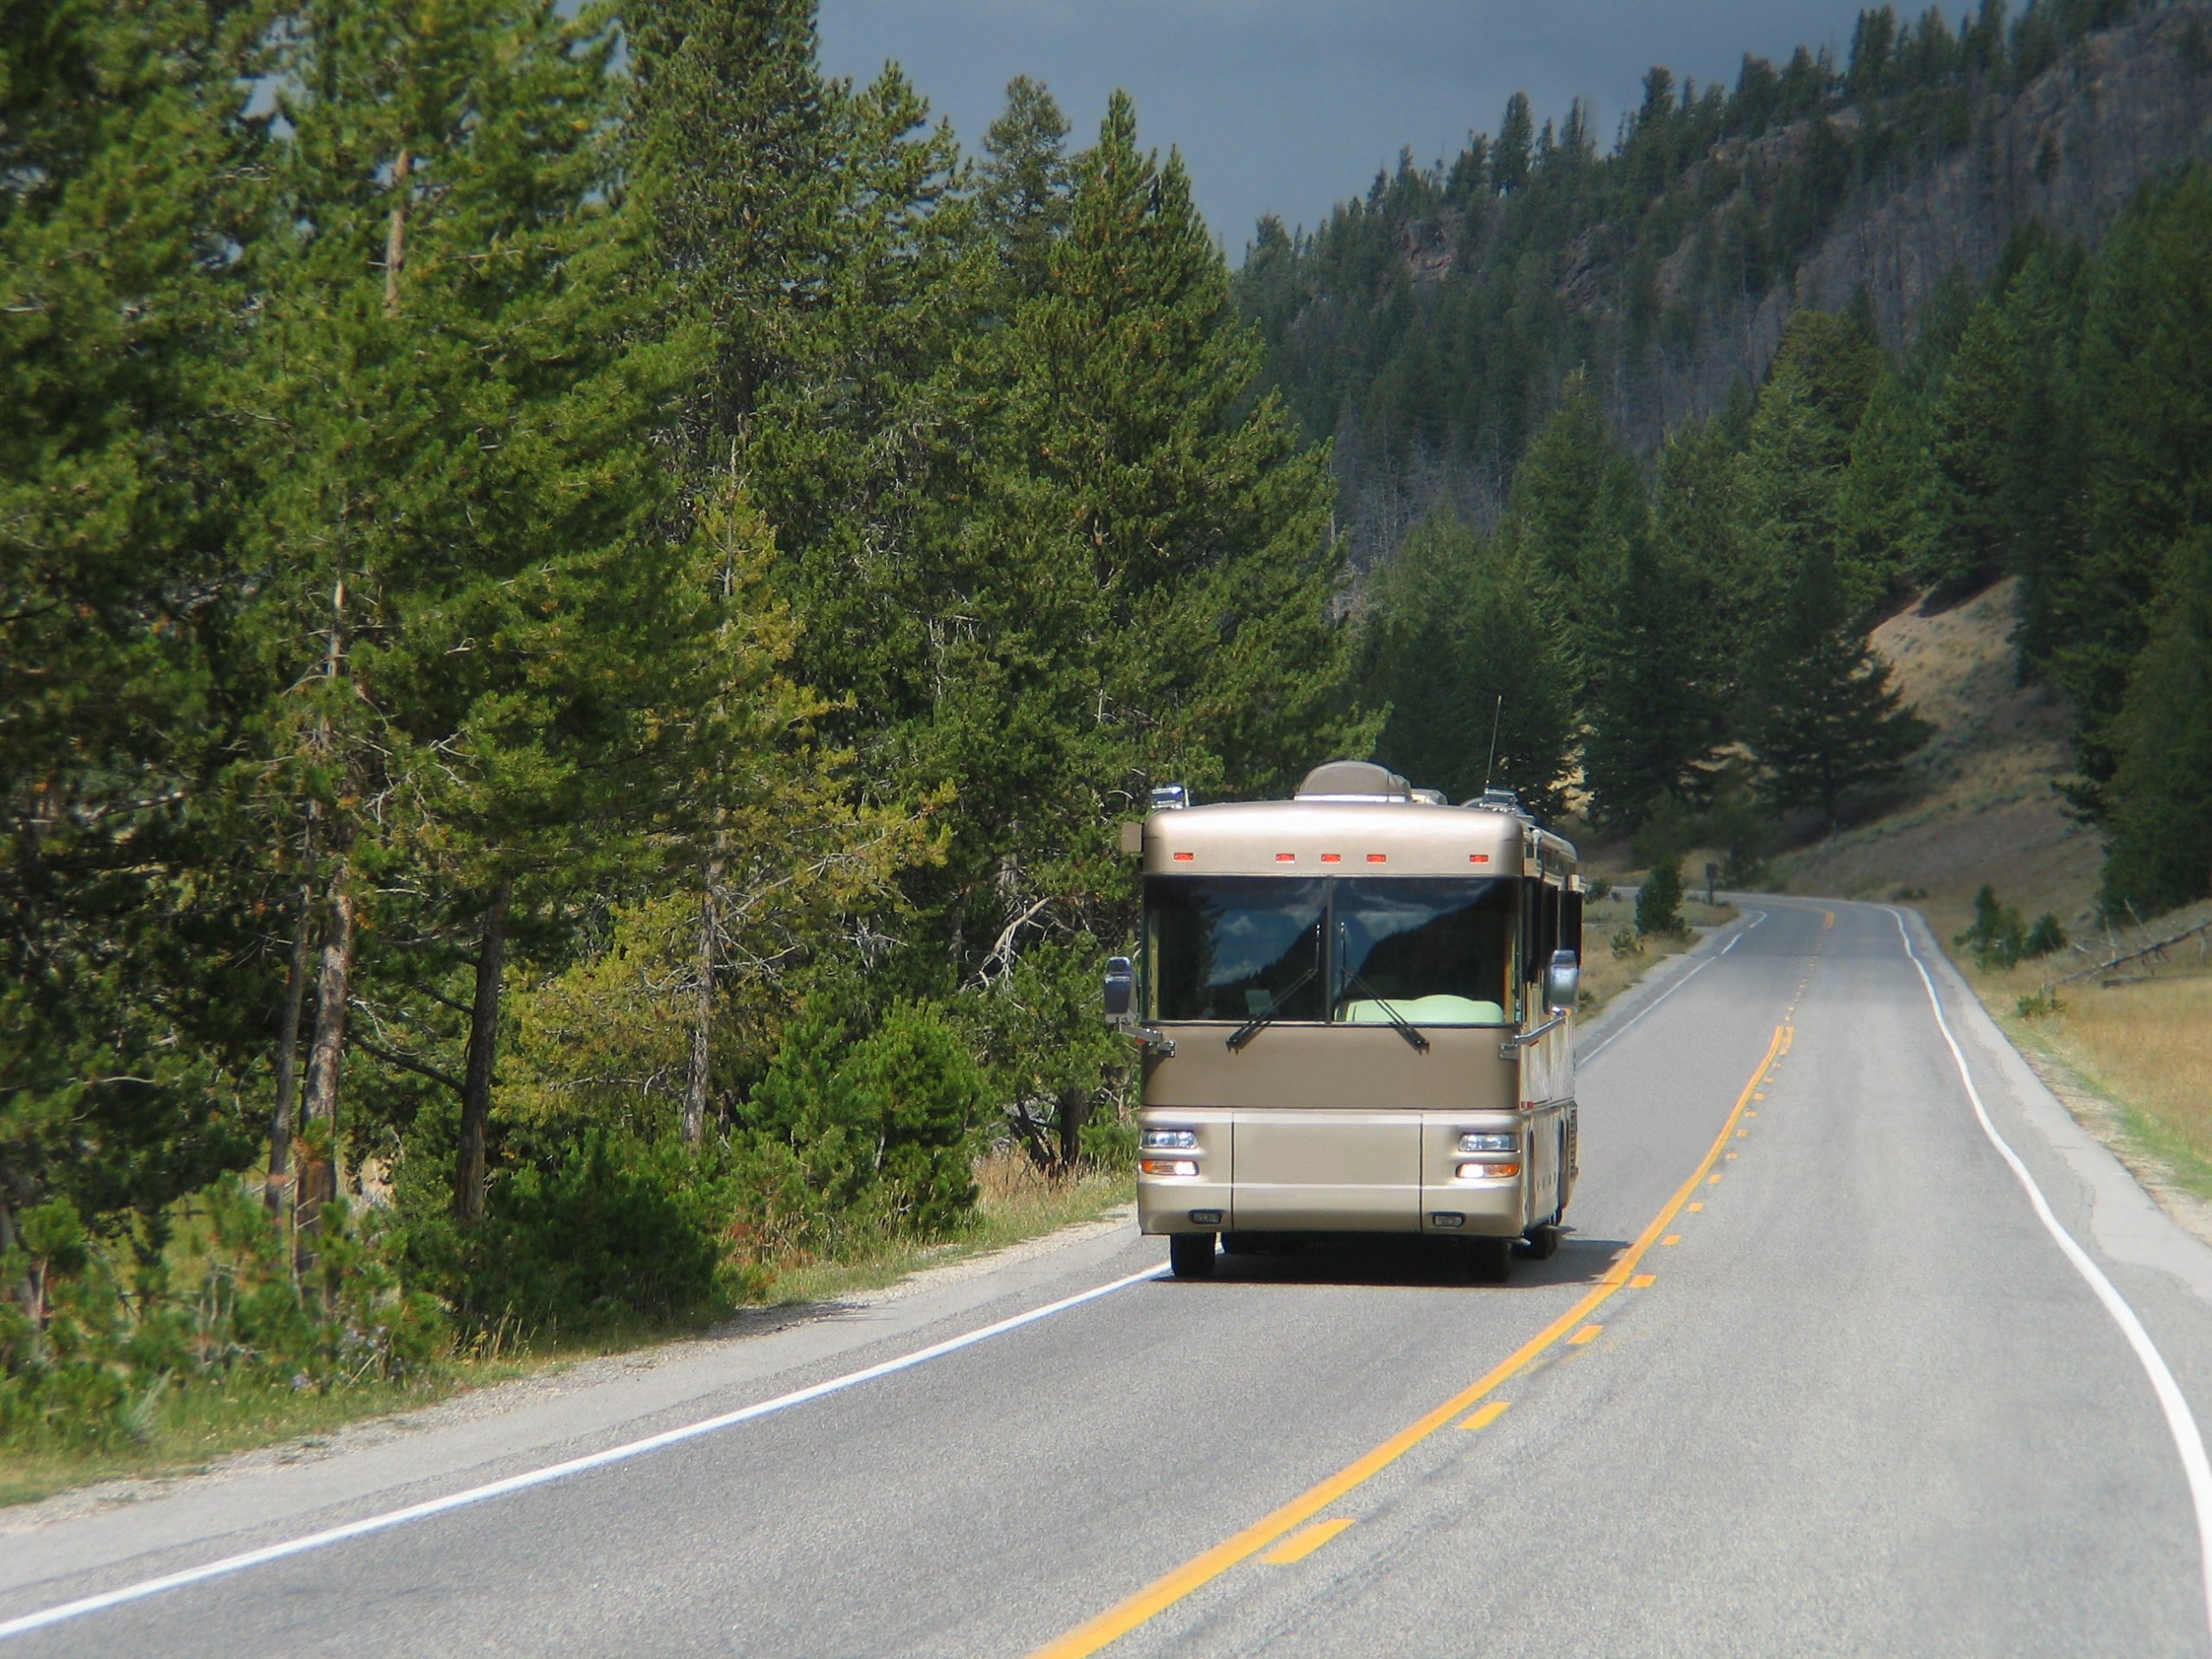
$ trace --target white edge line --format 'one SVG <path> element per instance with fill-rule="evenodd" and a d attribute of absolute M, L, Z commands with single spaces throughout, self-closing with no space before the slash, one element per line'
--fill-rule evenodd
<path fill-rule="evenodd" d="M 1736 942 L 1765 919 L 1767 912 L 1757 912 L 1755 920 L 1732 936 L 1728 944 L 1713 956 L 1706 957 L 1615 1031 L 1610 1033 L 1586 1054 L 1579 1053 L 1574 1057 L 1577 1066 L 1590 1063 L 1612 1044 L 1721 956 L 1725 956 Z"/>
<path fill-rule="evenodd" d="M 2164 1357 L 2134 1310 L 2090 1256 L 2058 1221 L 2027 1167 L 1995 1128 L 1974 1084 L 1967 1059 L 1945 1016 L 1931 976 L 1913 946 L 1903 912 L 1891 908 L 1908 957 L 1919 975 L 1980 1126 L 2027 1193 L 2038 1220 L 2119 1326 L 2148 1377 L 2177 1448 L 2190 1493 L 2198 1532 L 2209 1632 L 2212 1632 L 2212 1466 L 2191 1408 Z"/>
<path fill-rule="evenodd" d="M 60 1605 L 0 1623 L 0 1641 L 149 1597 L 411 1522 L 641 1456 L 788 1408 L 927 1362 L 1161 1275 L 1156 1266 L 894 1358 L 744 1408 L 587 1455 L 113 1590 Z"/>

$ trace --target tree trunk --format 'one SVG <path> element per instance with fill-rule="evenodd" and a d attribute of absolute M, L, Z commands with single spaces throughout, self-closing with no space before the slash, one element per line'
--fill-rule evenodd
<path fill-rule="evenodd" d="M 270 1162 L 264 1188 L 264 1205 L 272 1220 L 283 1215 L 289 1174 L 289 1157 L 297 1081 L 297 1048 L 311 947 L 314 906 L 313 849 L 310 844 L 306 871 L 296 891 L 295 930 L 276 1058 L 276 1100 L 271 1121 Z"/>
<path fill-rule="evenodd" d="M 407 149 L 402 149 L 394 165 L 393 183 L 395 200 L 389 218 L 385 257 L 385 307 L 387 315 L 396 315 L 399 308 L 399 277 L 404 262 L 407 194 L 411 170 L 411 155 Z"/>
<path fill-rule="evenodd" d="M 336 1194 L 336 1138 L 355 928 L 355 911 L 344 860 L 334 869 L 328 887 L 327 914 L 318 973 L 315 1015 L 302 1114 L 304 1146 L 295 1185 L 296 1232 L 299 1262 L 303 1269 L 312 1259 L 307 1243 L 315 1232 L 321 1206 Z"/>
<path fill-rule="evenodd" d="M 1073 1172 L 1077 1166 L 1081 1154 L 1081 1134 L 1089 1116 L 1090 1097 L 1088 1092 L 1080 1089 L 1071 1088 L 1059 1091 L 1057 1101 L 1058 1109 L 1058 1168 L 1062 1173 Z"/>
<path fill-rule="evenodd" d="M 512 894 L 512 881 L 502 881 L 496 887 L 482 918 L 462 1100 L 461 1119 L 454 1179 L 454 1214 L 462 1224 L 473 1224 L 481 1217 L 484 1202 L 486 1166 L 486 1140 L 495 1058 L 508 919 Z"/>
<path fill-rule="evenodd" d="M 710 1082 L 711 1040 L 715 953 L 716 894 L 723 872 L 723 861 L 718 855 L 709 861 L 701 903 L 690 1057 L 683 1112 L 683 1135 L 687 1145 L 696 1149 L 702 1145 Z"/>

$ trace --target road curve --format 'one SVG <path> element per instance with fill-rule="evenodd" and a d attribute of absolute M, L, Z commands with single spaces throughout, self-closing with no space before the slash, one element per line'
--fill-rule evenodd
<path fill-rule="evenodd" d="M 2179 1424 L 2212 1421 L 2212 1252 L 2182 1236 L 2050 1101 L 1912 925 L 1924 984 L 1895 911 L 1754 899 L 1764 920 L 1709 945 L 1585 1041 L 1581 1183 L 1567 1244 L 1500 1288 L 1469 1287 L 1416 1252 L 1232 1259 L 1203 1285 L 1145 1276 L 1165 1250 L 1126 1233 L 863 1317 L 810 1325 L 505 1421 L 25 1530 L 0 1525 L 0 1630 L 91 1598 L 121 1597 L 0 1640 L 8 1654 L 1329 1655 L 2205 1655 L 2205 1560 Z M 2171 1374 L 2162 1403 L 2145 1352 Z"/>

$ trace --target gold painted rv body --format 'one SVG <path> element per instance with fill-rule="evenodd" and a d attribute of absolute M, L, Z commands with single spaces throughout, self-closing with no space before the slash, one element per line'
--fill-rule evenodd
<path fill-rule="evenodd" d="M 1509 997 L 1494 1025 L 1421 1025 L 1425 1052 L 1392 1024 L 1281 1020 L 1231 1048 L 1234 1020 L 1152 1021 L 1173 1048 L 1145 1047 L 1140 1128 L 1192 1131 L 1197 1144 L 1173 1153 L 1193 1174 L 1139 1173 L 1139 1219 L 1143 1232 L 1433 1232 L 1515 1238 L 1562 1215 L 1574 1180 L 1576 1130 L 1571 1014 L 1524 1046 L 1513 1040 L 1547 1024 L 1530 929 L 1520 925 L 1521 908 L 1574 894 L 1578 931 L 1580 883 L 1572 845 L 1510 813 L 1420 802 L 1305 799 L 1157 810 L 1144 823 L 1141 843 L 1146 877 L 1503 877 L 1515 883 Z M 1462 1177 L 1461 1135 L 1513 1135 L 1513 1175 Z M 1148 1014 L 1154 1002 L 1150 927 L 1141 970 Z"/>

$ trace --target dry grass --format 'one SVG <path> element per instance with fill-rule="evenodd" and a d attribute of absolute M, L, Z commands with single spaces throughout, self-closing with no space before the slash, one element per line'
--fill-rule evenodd
<path fill-rule="evenodd" d="M 2018 1034 L 2064 1063 L 2099 1092 L 2124 1106 L 2128 1130 L 2187 1187 L 2202 1196 L 2212 1196 L 2212 975 L 2104 989 L 2096 986 L 2062 992 L 2065 1007 L 2056 1015 L 2025 1023 L 2035 1028 Z"/>
<path fill-rule="evenodd" d="M 772 1306 L 826 1301 L 890 1285 L 918 1270 L 971 1257 L 1097 1218 L 1135 1198 L 1133 1172 L 1089 1170 L 1071 1178 L 1044 1175 L 1020 1150 L 1006 1147 L 979 1160 L 976 1169 L 978 1198 L 969 1224 L 955 1239 L 933 1243 L 888 1239 L 862 1259 L 798 1266 L 778 1274 L 760 1300 Z"/>
<path fill-rule="evenodd" d="M 1965 975 L 2016 1045 L 2047 1067 L 2055 1065 L 2083 1089 L 2117 1109 L 2105 1123 L 2083 1119 L 2093 1130 L 2117 1129 L 2130 1161 L 2203 1198 L 2212 1198 L 2212 934 L 2200 934 L 2158 956 L 2059 985 L 2063 976 L 2212 918 L 2212 903 L 2158 918 L 2142 927 L 2082 941 L 2069 953 L 2005 969 L 1982 969 L 1968 960 L 1960 962 Z M 1930 919 L 1948 944 L 1964 927 L 1965 912 L 1931 912 Z"/>
<path fill-rule="evenodd" d="M 1639 938 L 1634 932 L 1634 899 L 1616 893 L 1585 905 L 1581 1014 L 1586 1017 L 1597 1012 L 1663 958 L 1687 950 L 1696 943 L 1696 933 Z M 1738 910 L 1726 903 L 1712 906 L 1686 897 L 1680 909 L 1683 918 L 1692 928 L 1710 928 L 1734 919 Z"/>

